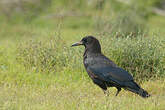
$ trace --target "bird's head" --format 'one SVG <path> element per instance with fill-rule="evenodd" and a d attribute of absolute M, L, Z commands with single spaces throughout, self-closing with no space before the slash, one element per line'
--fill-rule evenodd
<path fill-rule="evenodd" d="M 93 53 L 101 53 L 101 47 L 99 42 L 95 37 L 91 36 L 87 36 L 83 38 L 82 39 L 82 40 L 71 45 L 73 46 L 71 47 L 75 46 L 84 45 L 86 50 Z"/>

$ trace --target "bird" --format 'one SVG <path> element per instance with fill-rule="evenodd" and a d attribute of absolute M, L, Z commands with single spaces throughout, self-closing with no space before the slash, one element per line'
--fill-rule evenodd
<path fill-rule="evenodd" d="M 128 72 L 122 68 L 117 66 L 114 62 L 104 55 L 101 50 L 101 46 L 99 42 L 95 37 L 91 36 L 86 36 L 82 38 L 81 41 L 75 43 L 71 45 L 71 47 L 83 45 L 85 48 L 85 50 L 83 56 L 83 63 L 86 70 L 86 71 L 91 79 L 92 79 L 93 83 L 97 85 L 103 90 L 104 94 L 109 95 L 109 93 L 107 89 L 109 87 L 116 87 L 117 91 L 115 96 L 118 96 L 119 93 L 122 89 L 130 91 L 144 98 L 146 98 L 150 96 L 150 94 L 145 90 L 138 85 L 134 80 L 132 75 Z"/>

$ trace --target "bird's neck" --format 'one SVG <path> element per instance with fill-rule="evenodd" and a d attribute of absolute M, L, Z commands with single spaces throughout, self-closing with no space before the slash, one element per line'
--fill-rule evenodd
<path fill-rule="evenodd" d="M 96 48 L 98 49 L 96 49 L 92 48 L 94 49 L 89 48 L 85 48 L 85 51 L 83 56 L 87 56 L 85 57 L 92 55 L 96 55 L 101 54 L 101 49 Z"/>

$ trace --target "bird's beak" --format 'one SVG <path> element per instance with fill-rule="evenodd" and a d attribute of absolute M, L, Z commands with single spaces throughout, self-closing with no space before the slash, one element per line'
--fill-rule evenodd
<path fill-rule="evenodd" d="M 79 42 L 77 42 L 71 45 L 73 46 L 70 47 L 76 46 L 83 45 L 83 42 L 81 41 Z"/>

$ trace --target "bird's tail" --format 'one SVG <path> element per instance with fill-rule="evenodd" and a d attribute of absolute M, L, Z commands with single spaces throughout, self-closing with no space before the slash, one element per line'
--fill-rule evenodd
<path fill-rule="evenodd" d="M 150 96 L 150 94 L 139 86 L 136 82 L 129 82 L 125 85 L 127 85 L 126 89 L 139 95 L 144 98 L 146 98 Z"/>

